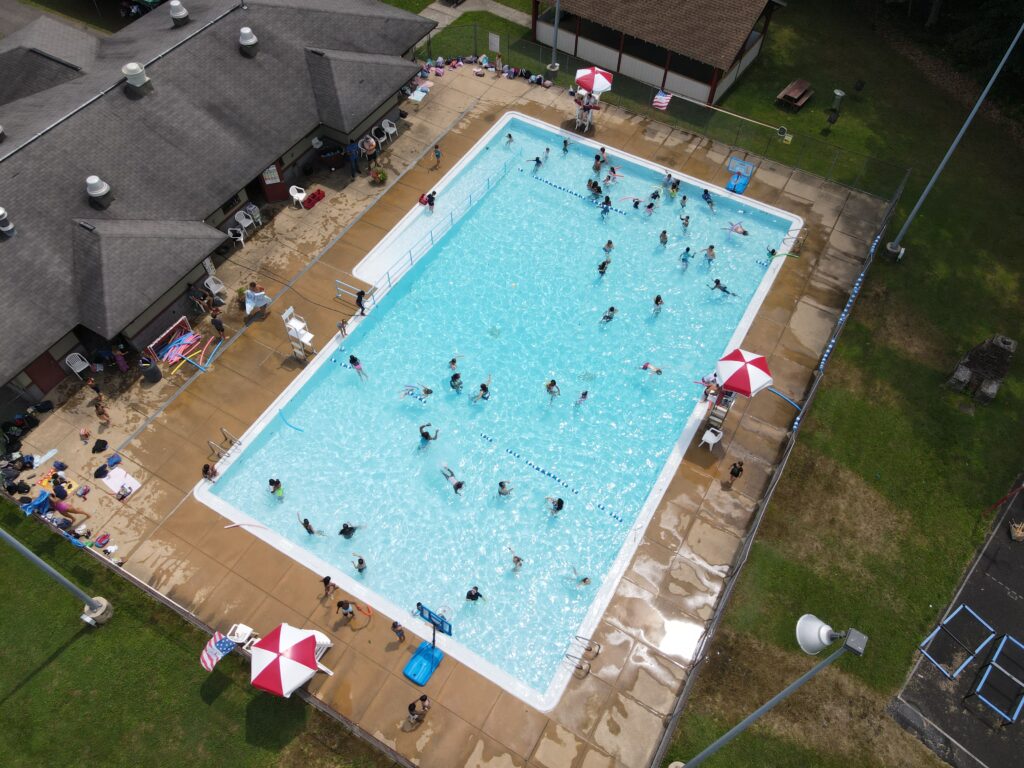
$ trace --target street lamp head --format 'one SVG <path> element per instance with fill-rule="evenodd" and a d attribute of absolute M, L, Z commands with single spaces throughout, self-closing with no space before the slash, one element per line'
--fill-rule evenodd
<path fill-rule="evenodd" d="M 833 631 L 832 627 L 812 614 L 804 614 L 799 619 L 796 626 L 796 638 L 801 650 L 810 655 L 816 655 L 833 643 L 837 638 L 844 637 L 843 633 Z"/>

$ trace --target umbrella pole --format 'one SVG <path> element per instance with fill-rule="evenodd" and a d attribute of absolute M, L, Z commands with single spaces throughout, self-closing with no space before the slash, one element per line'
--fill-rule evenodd
<path fill-rule="evenodd" d="M 781 393 L 772 387 L 768 387 L 766 390 L 776 395 L 791 405 L 799 411 L 802 412 L 802 407 L 794 401 L 785 395 Z"/>

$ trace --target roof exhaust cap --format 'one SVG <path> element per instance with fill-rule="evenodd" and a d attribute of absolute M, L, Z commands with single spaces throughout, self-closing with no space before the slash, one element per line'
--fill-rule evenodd
<path fill-rule="evenodd" d="M 239 42 L 239 49 L 242 55 L 248 58 L 253 58 L 257 55 L 258 49 L 258 38 L 249 27 L 243 27 L 240 29 Z"/>
<path fill-rule="evenodd" d="M 86 190 L 89 197 L 89 203 L 91 207 L 97 210 L 106 210 L 113 201 L 113 196 L 110 185 L 105 182 L 99 177 L 95 175 L 91 175 L 86 178 Z"/>
<path fill-rule="evenodd" d="M 121 72 L 126 79 L 126 83 L 124 87 L 125 94 L 132 99 L 137 99 L 141 98 L 152 90 L 152 83 L 146 74 L 144 66 L 135 62 L 131 62 L 122 67 Z"/>
<path fill-rule="evenodd" d="M 5 237 L 11 237 L 16 233 L 13 225 L 10 221 L 6 211 L 4 208 L 0 207 L 0 236 Z"/>
<path fill-rule="evenodd" d="M 172 0 L 169 4 L 170 8 L 170 14 L 174 27 L 179 27 L 188 23 L 190 19 L 188 11 L 179 0 Z"/>

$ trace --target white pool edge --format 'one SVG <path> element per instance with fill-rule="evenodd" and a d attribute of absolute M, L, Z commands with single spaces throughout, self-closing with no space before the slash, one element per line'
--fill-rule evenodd
<path fill-rule="evenodd" d="M 258 538 L 318 574 L 331 575 L 332 579 L 357 599 L 403 623 L 411 634 L 423 626 L 408 607 L 402 608 L 353 577 L 268 528 L 212 493 L 210 482 L 201 480 L 192 490 L 197 499 Z M 706 412 L 707 403 L 696 404 L 629 532 L 575 635 L 589 638 L 598 626 L 639 545 Z M 436 643 L 443 651 L 543 713 L 555 708 L 573 673 L 573 665 L 563 661 L 545 691 L 540 693 L 452 638 L 440 635 Z M 335 353 L 343 340 L 337 333 L 274 400 L 217 465 L 222 474 L 244 453 L 246 447 Z M 647 160 L 612 147 L 608 153 L 661 173 L 670 172 L 676 178 L 713 191 L 719 197 L 731 199 L 791 222 L 785 241 L 795 238 L 803 227 L 803 218 Z M 440 193 L 512 119 L 524 121 L 563 137 L 571 137 L 574 143 L 591 145 L 596 151 L 602 144 L 515 111 L 506 112 L 432 188 Z M 416 204 L 355 267 L 352 274 L 366 282 L 374 283 L 394 264 L 376 265 L 409 222 L 423 215 L 422 205 Z M 773 259 L 721 355 L 741 344 L 786 259 Z M 358 315 L 348 323 L 352 333 L 362 320 Z M 375 295 L 378 300 L 391 288 L 382 286 Z"/>

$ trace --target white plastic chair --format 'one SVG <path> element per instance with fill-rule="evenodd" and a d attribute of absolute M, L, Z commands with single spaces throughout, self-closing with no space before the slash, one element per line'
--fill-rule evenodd
<path fill-rule="evenodd" d="M 78 378 L 82 379 L 81 373 L 92 368 L 84 356 L 76 352 L 66 356 L 65 363 Z"/>
<path fill-rule="evenodd" d="M 715 445 L 722 440 L 724 433 L 719 429 L 710 426 L 705 432 L 698 447 L 707 444 L 709 451 L 713 451 Z"/>
<path fill-rule="evenodd" d="M 212 275 L 205 280 L 204 285 L 214 296 L 218 295 L 222 293 L 227 295 L 228 291 L 226 286 L 220 279 Z"/>
<path fill-rule="evenodd" d="M 263 227 L 263 222 L 261 212 L 258 206 L 252 202 L 248 202 L 244 207 L 245 212 L 249 215 L 257 227 Z"/>
<path fill-rule="evenodd" d="M 307 193 L 305 189 L 301 187 L 293 185 L 289 189 L 290 196 L 295 207 L 302 207 L 302 204 L 307 195 Z"/>
<path fill-rule="evenodd" d="M 397 136 L 398 128 L 394 122 L 388 119 L 383 119 L 381 126 L 387 134 L 390 140 L 393 140 Z"/>
<path fill-rule="evenodd" d="M 247 235 L 250 227 L 255 231 L 255 223 L 253 218 L 245 211 L 239 211 L 234 215 L 235 220 Z"/>
<path fill-rule="evenodd" d="M 245 239 L 244 232 L 241 228 L 232 227 L 227 230 L 227 232 L 230 238 L 240 247 L 244 246 Z"/>
<path fill-rule="evenodd" d="M 390 135 L 382 126 L 376 126 L 371 129 L 371 134 L 378 144 L 378 146 L 382 146 L 386 142 L 390 140 Z"/>

